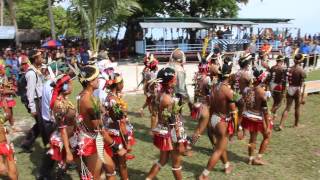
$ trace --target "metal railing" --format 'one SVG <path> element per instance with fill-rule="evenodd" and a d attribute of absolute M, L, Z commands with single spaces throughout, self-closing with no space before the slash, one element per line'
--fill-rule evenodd
<path fill-rule="evenodd" d="M 203 44 L 198 44 L 200 43 L 195 44 L 183 43 L 173 43 L 171 42 L 167 43 L 164 41 L 162 41 L 161 44 L 153 45 L 145 45 L 145 50 L 146 52 L 150 52 L 162 54 L 166 54 L 171 53 L 174 49 L 179 48 L 183 50 L 184 52 L 189 53 L 201 52 L 203 47 Z M 227 51 L 230 49 L 229 45 L 242 45 L 246 43 L 249 43 L 249 41 L 245 39 L 212 39 L 209 44 L 207 48 L 207 52 L 209 52 L 213 51 L 215 45 L 219 45 L 222 51 Z M 242 47 L 238 48 L 237 46 L 236 51 L 243 50 L 243 45 Z"/>
<path fill-rule="evenodd" d="M 268 41 L 270 46 L 272 46 L 272 51 L 278 51 L 282 50 L 282 46 L 283 47 L 280 41 L 276 41 L 276 40 L 274 41 Z M 264 43 L 264 41 L 257 41 L 256 44 L 257 49 L 260 50 Z"/>
<path fill-rule="evenodd" d="M 203 45 L 201 44 L 161 44 L 159 45 L 146 45 L 146 52 L 153 52 L 165 54 L 170 54 L 174 49 L 179 48 L 183 50 L 183 51 L 187 53 L 189 52 L 193 53 L 200 52 L 202 51 Z M 207 51 L 211 51 L 211 47 L 209 46 L 208 45 Z"/>

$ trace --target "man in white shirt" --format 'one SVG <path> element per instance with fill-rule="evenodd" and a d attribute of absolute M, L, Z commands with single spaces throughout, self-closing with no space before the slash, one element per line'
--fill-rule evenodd
<path fill-rule="evenodd" d="M 48 140 L 42 132 L 43 127 L 42 126 L 41 107 L 42 89 L 43 83 L 42 85 L 41 74 L 40 70 L 43 61 L 42 57 L 42 53 L 39 51 L 32 51 L 30 54 L 30 60 L 32 64 L 28 69 L 25 75 L 25 76 L 27 83 L 26 91 L 27 101 L 28 101 L 26 105 L 29 113 L 35 118 L 36 122 L 27 134 L 20 147 L 26 152 L 31 152 L 31 147 L 35 141 L 37 137 L 41 134 L 44 145 Z"/>
<path fill-rule="evenodd" d="M 285 63 L 287 67 L 288 69 L 290 65 L 290 60 L 292 56 L 293 50 L 289 42 L 286 42 L 286 45 L 284 49 L 285 59 Z"/>

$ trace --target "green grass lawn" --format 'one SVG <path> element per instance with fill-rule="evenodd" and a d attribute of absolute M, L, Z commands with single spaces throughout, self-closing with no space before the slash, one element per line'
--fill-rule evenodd
<path fill-rule="evenodd" d="M 316 70 L 311 72 L 310 72 L 307 77 L 307 81 L 316 80 L 320 80 L 320 70 Z"/>
<path fill-rule="evenodd" d="M 214 170 L 210 175 L 211 179 L 291 179 L 320 179 L 320 140 L 319 136 L 320 124 L 319 118 L 320 102 L 320 94 L 307 96 L 307 103 L 302 107 L 301 128 L 292 128 L 293 122 L 292 110 L 286 124 L 286 129 L 281 132 L 274 131 L 271 140 L 268 150 L 264 157 L 268 164 L 264 166 L 251 166 L 247 165 L 247 147 L 248 139 L 241 141 L 236 140 L 228 145 L 228 155 L 231 162 L 234 166 L 234 170 L 231 175 L 226 175 L 222 172 L 223 166 L 220 161 Z M 138 112 L 144 101 L 144 96 L 140 95 L 128 95 L 124 98 L 129 102 L 129 118 L 134 126 L 137 143 L 133 148 L 133 153 L 137 158 L 128 162 L 130 178 L 136 180 L 144 179 L 151 166 L 158 159 L 159 151 L 152 145 L 152 138 L 148 133 L 150 125 L 149 113 L 145 112 L 145 117 L 140 117 Z M 212 148 L 206 135 L 203 135 L 195 146 L 193 157 L 183 157 L 183 175 L 184 179 L 193 179 L 202 172 L 212 152 Z M 21 150 L 18 147 L 21 139 L 15 140 L 17 163 L 21 180 L 33 180 L 40 164 L 40 158 L 43 150 L 39 137 L 34 152 L 30 154 L 23 154 L 17 153 Z M 14 111 L 15 113 L 16 121 L 20 121 L 29 116 L 24 107 L 19 102 Z M 170 163 L 160 171 L 157 177 L 159 179 L 168 180 L 173 179 Z M 186 127 L 190 135 L 197 122 L 190 120 L 189 114 L 185 109 Z M 71 100 L 75 101 L 75 95 L 82 89 L 78 83 L 74 83 L 74 92 L 71 96 Z M 70 171 L 68 179 L 79 179 L 75 171 Z M 315 78 L 319 79 L 319 72 L 313 72 L 309 78 L 314 78 L 311 76 L 316 76 Z M 280 115 L 284 107 L 277 113 Z M 280 123 L 277 120 L 275 124 Z"/>

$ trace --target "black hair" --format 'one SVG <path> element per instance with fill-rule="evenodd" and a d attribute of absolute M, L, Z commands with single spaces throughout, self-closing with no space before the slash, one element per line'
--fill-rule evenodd
<path fill-rule="evenodd" d="M 257 78 L 263 73 L 263 70 L 259 70 L 255 67 L 251 69 L 253 70 L 253 75 L 256 79 Z"/>
<path fill-rule="evenodd" d="M 28 57 L 29 55 L 29 61 L 32 63 L 30 64 L 34 64 L 35 60 L 34 54 L 35 55 L 36 55 L 38 51 L 36 50 L 33 50 L 29 51 Z"/>
<path fill-rule="evenodd" d="M 161 71 L 160 69 L 157 75 L 157 78 L 159 78 L 163 81 L 160 83 L 164 84 L 167 84 L 169 82 L 174 78 L 175 74 L 175 70 L 173 68 L 169 67 L 164 67 L 166 68 L 162 68 Z"/>
<path fill-rule="evenodd" d="M 299 53 L 300 54 L 295 55 L 294 60 L 297 60 L 298 61 L 302 60 L 303 56 L 303 55 Z"/>
<path fill-rule="evenodd" d="M 219 77 L 220 81 L 224 81 L 225 79 L 229 78 L 230 73 L 231 75 L 232 67 L 232 63 L 227 63 L 225 62 L 222 66 L 221 68 L 220 66 L 220 72 Z"/>
<path fill-rule="evenodd" d="M 122 82 L 122 81 L 117 83 L 113 83 L 106 88 L 111 89 L 112 89 L 116 88 L 118 84 Z M 120 76 L 120 74 L 118 73 L 114 73 L 113 76 L 114 81 L 116 78 Z"/>
<path fill-rule="evenodd" d="M 229 62 L 233 62 L 232 61 L 231 57 L 226 56 L 226 57 L 223 59 L 224 63 L 228 64 Z"/>
<path fill-rule="evenodd" d="M 79 75 L 78 76 L 80 83 L 82 86 L 82 87 L 86 88 L 88 85 L 89 81 L 85 80 L 80 80 L 83 78 L 87 79 L 88 78 L 95 74 L 97 69 L 91 66 L 85 66 L 81 68 L 80 71 Z"/>
<path fill-rule="evenodd" d="M 250 64 L 250 61 L 248 60 L 243 59 L 242 61 L 240 58 L 239 63 L 240 68 L 244 68 Z"/>

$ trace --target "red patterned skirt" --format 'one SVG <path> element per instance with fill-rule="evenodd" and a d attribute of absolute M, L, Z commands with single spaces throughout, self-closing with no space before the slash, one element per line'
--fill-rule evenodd
<path fill-rule="evenodd" d="M 164 135 L 159 133 L 155 133 L 153 139 L 153 144 L 161 151 L 169 151 L 173 150 L 173 144 L 172 139 L 169 133 Z"/>
<path fill-rule="evenodd" d="M 282 92 L 284 90 L 284 86 L 281 84 L 277 84 L 272 82 L 270 85 L 272 91 L 277 92 Z"/>
<path fill-rule="evenodd" d="M 8 144 L 7 142 L 3 142 L 1 143 L 0 144 L 0 155 L 3 155 L 7 157 L 9 161 L 13 160 L 14 149 L 12 144 Z"/>
<path fill-rule="evenodd" d="M 5 106 L 9 107 L 10 108 L 17 106 L 16 105 L 16 101 L 13 99 L 7 99 L 5 104 L 3 101 L 0 101 L 0 108 L 4 107 Z"/>
<path fill-rule="evenodd" d="M 243 128 L 249 131 L 250 132 L 259 132 L 263 133 L 264 131 L 264 121 L 262 116 L 256 115 L 249 112 L 244 112 L 242 116 L 242 124 Z M 272 129 L 273 124 L 271 121 L 269 129 Z"/>

